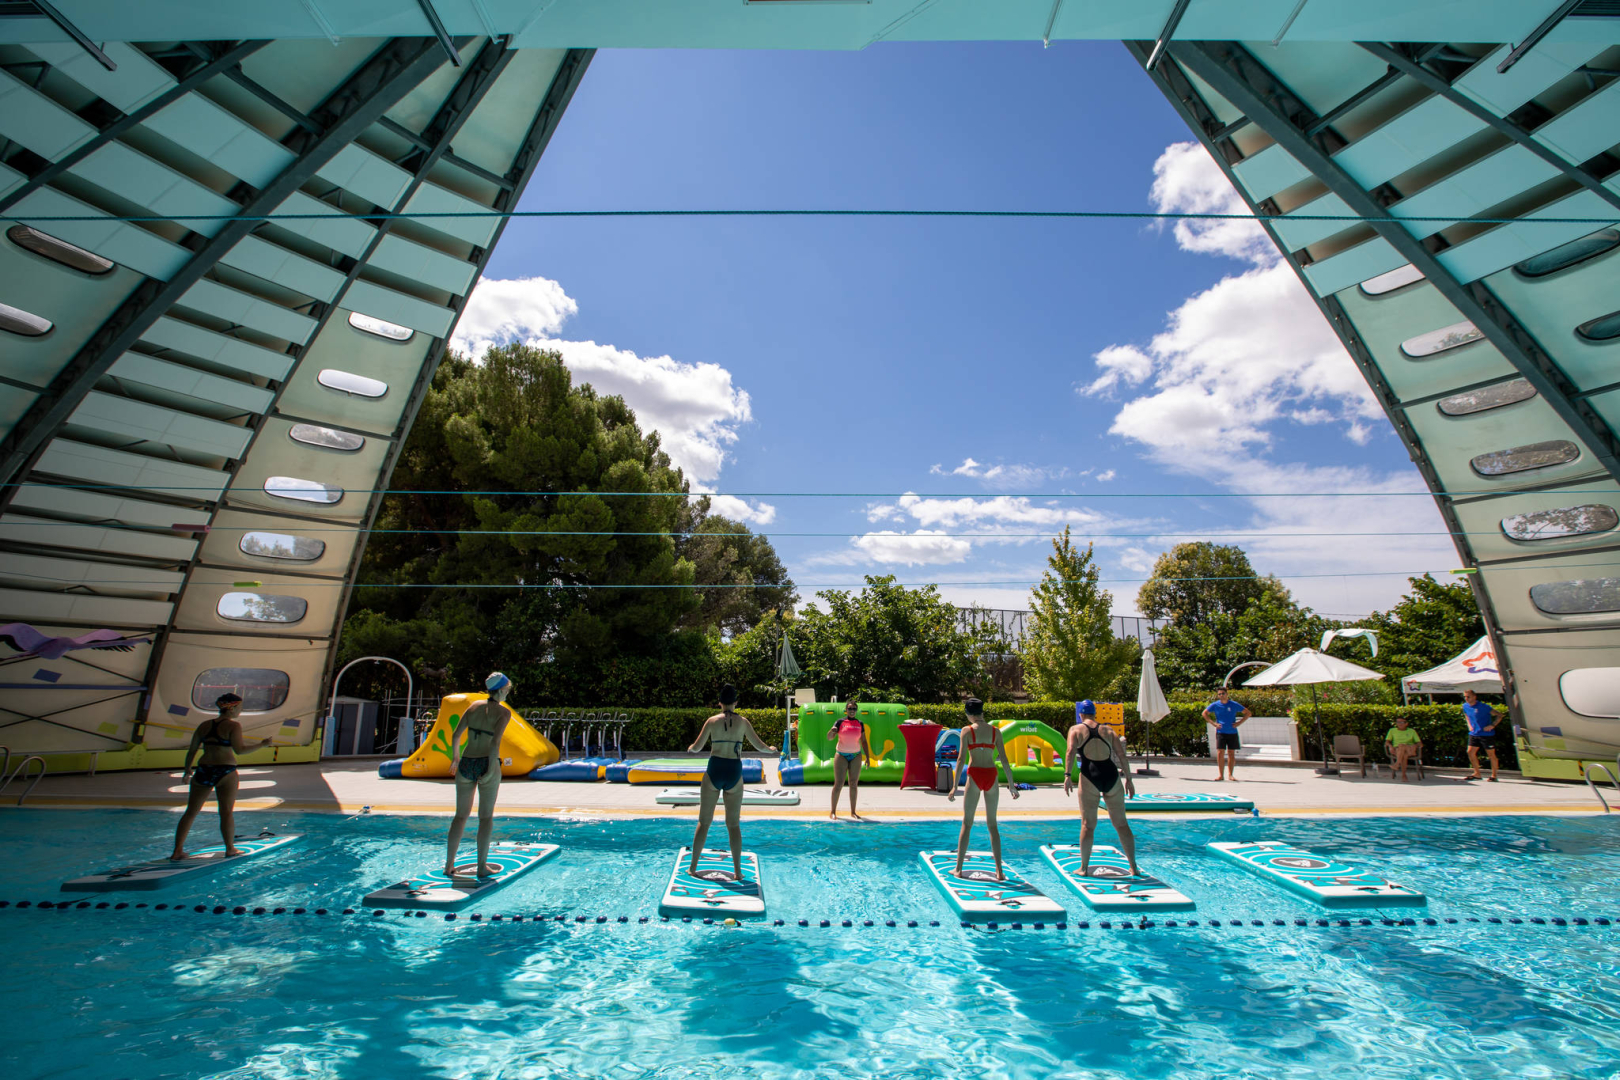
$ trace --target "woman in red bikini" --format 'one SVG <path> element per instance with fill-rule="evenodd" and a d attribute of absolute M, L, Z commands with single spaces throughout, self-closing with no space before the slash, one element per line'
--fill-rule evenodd
<path fill-rule="evenodd" d="M 959 766 L 964 765 L 968 778 L 964 802 L 964 815 L 958 841 L 956 873 L 961 874 L 980 793 L 984 796 L 987 822 L 996 869 L 997 880 L 1003 880 L 1001 848 L 996 816 L 999 793 L 997 783 L 997 757 L 1004 769 L 1012 799 L 1020 797 L 1012 779 L 1012 771 L 1000 730 L 985 720 L 983 702 L 976 698 L 968 698 L 964 707 L 969 723 L 960 732 Z M 954 786 L 949 799 L 954 802 L 956 795 Z M 961 774 L 959 770 L 956 783 L 961 784 Z"/>

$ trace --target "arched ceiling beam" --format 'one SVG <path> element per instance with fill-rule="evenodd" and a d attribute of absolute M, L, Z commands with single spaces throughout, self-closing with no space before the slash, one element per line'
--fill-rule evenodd
<path fill-rule="evenodd" d="M 68 362 L 0 443 L 0 485 L 7 485 L 5 496 L 15 490 L 14 482 L 106 371 L 236 244 L 260 225 L 256 218 L 273 212 L 336 155 L 443 63 L 433 39 L 407 38 L 388 41 L 311 115 L 323 130 L 318 136 L 296 128 L 283 143 L 297 155 L 293 162 L 243 206 L 241 214 L 197 247 L 195 254 L 169 281 L 146 279 Z"/>
<path fill-rule="evenodd" d="M 1579 390 L 1533 337 L 1482 282 L 1461 283 L 1420 240 L 1413 236 L 1375 197 L 1349 176 L 1318 140 L 1305 134 L 1316 118 L 1311 109 L 1238 44 L 1229 42 L 1176 42 L 1169 48 L 1172 58 L 1251 119 L 1324 184 L 1421 273 L 1468 319 L 1537 390 L 1610 476 L 1620 480 L 1620 441 L 1601 415 L 1579 394 Z"/>

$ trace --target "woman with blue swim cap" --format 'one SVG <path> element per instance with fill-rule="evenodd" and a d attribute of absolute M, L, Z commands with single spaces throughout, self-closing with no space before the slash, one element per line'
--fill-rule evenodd
<path fill-rule="evenodd" d="M 487 700 L 476 702 L 467 708 L 450 741 L 451 770 L 456 792 L 456 811 L 449 830 L 445 875 L 457 878 L 456 855 L 471 809 L 475 788 L 479 803 L 479 824 L 477 838 L 477 862 L 473 877 L 492 877 L 496 872 L 487 862 L 493 827 L 493 818 L 501 777 L 500 750 L 505 729 L 513 713 L 504 702 L 514 684 L 503 673 L 495 672 L 486 678 Z"/>

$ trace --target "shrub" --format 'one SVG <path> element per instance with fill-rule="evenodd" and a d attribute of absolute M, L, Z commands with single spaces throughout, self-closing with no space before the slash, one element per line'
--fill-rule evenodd
<path fill-rule="evenodd" d="M 1330 743 L 1334 735 L 1358 735 L 1370 760 L 1385 762 L 1384 739 L 1397 716 L 1406 716 L 1423 741 L 1423 759 L 1426 764 L 1438 766 L 1466 766 L 1468 729 L 1458 705 L 1361 705 L 1324 704 L 1319 707 L 1323 736 Z M 1294 713 L 1300 728 L 1303 754 L 1308 761 L 1322 758 L 1322 746 L 1317 740 L 1315 719 L 1310 704 L 1305 704 Z M 1504 718 L 1499 725 L 1496 746 L 1498 761 L 1503 769 L 1517 770 L 1518 764 L 1514 740 L 1507 735 L 1509 724 Z M 1489 764 L 1482 753 L 1482 766 Z"/>
<path fill-rule="evenodd" d="M 623 747 L 626 752 L 635 754 L 683 752 L 689 747 L 705 720 L 717 712 L 713 707 L 596 709 L 556 709 L 546 708 L 520 709 L 536 728 L 544 732 L 544 714 L 556 711 L 562 714 L 606 711 L 616 715 L 626 712 L 630 720 L 623 733 Z M 744 708 L 736 711 L 750 720 L 762 741 L 777 748 L 781 745 L 785 723 L 783 710 Z"/>

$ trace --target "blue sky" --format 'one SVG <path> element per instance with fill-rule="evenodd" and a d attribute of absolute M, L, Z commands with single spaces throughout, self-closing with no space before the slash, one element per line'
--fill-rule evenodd
<path fill-rule="evenodd" d="M 1397 572 L 1450 567 L 1454 559 L 1429 500 L 1403 493 L 1377 498 L 1256 498 L 1260 493 L 1417 492 L 1422 486 L 1350 363 L 1287 268 L 1253 227 L 1170 228 L 1139 220 L 715 219 L 514 220 L 458 332 L 463 347 L 511 338 L 555 341 L 578 378 L 624 396 L 700 485 L 722 492 L 918 492 L 915 498 L 811 498 L 778 493 L 724 506 L 771 535 L 804 594 L 884 571 L 910 582 L 935 581 L 955 600 L 1019 608 L 1063 520 L 1095 541 L 1117 614 L 1135 612 L 1135 587 L 1157 554 L 1179 539 L 1226 533 L 1319 610 L 1354 614 L 1387 605 L 1405 589 Z M 860 53 L 599 51 L 521 204 L 524 209 L 771 208 L 1226 209 L 1236 196 L 1124 49 L 1115 43 L 879 45 Z"/>

